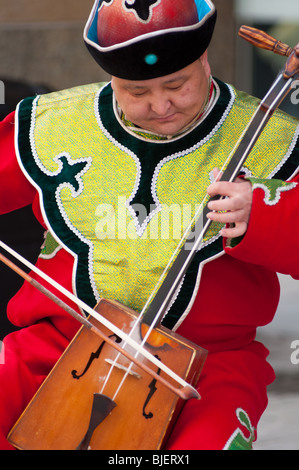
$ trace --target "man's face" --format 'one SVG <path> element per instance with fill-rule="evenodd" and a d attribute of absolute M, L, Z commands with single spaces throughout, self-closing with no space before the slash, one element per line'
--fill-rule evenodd
<path fill-rule="evenodd" d="M 112 86 L 118 103 L 125 115 L 127 119 L 143 129 L 164 135 L 174 135 L 187 126 L 195 118 L 202 108 L 206 100 L 208 92 L 208 80 L 210 73 L 210 69 L 207 59 L 206 52 L 200 59 L 183 69 L 172 74 L 166 76 L 148 80 L 138 81 L 127 80 L 114 77 L 112 79 Z"/>

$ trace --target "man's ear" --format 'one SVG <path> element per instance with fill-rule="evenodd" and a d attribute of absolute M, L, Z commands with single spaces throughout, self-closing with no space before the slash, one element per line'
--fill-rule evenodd
<path fill-rule="evenodd" d="M 211 73 L 211 68 L 208 59 L 208 51 L 206 50 L 202 56 L 201 55 L 200 60 L 205 71 L 207 77 L 210 77 Z"/>

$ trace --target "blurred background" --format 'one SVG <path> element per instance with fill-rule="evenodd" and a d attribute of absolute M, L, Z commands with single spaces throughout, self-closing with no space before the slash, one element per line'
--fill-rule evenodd
<path fill-rule="evenodd" d="M 87 51 L 82 38 L 84 26 L 93 5 L 93 0 L 62 0 L 0 0 L 0 79 L 4 84 L 4 95 L 0 89 L 0 120 L 15 108 L 16 104 L 24 97 L 46 92 L 110 79 L 94 61 Z M 269 52 L 254 48 L 237 35 L 239 27 L 244 24 L 262 29 L 281 41 L 293 46 L 299 42 L 299 9 L 298 0 L 213 0 L 219 12 L 215 34 L 208 53 L 214 76 L 233 84 L 238 88 L 262 98 L 286 60 Z M 298 307 L 299 295 L 298 283 L 281 275 L 282 293 L 278 314 L 272 324 L 259 330 L 258 336 L 271 351 L 269 358 L 277 373 L 277 380 L 269 391 L 270 402 L 260 426 L 257 449 L 299 449 L 299 433 L 297 427 L 299 415 L 299 365 L 291 364 L 292 342 L 299 339 Z M 0 216 L 0 239 L 9 244 L 30 260 L 35 261 L 43 240 L 43 233 L 33 217 L 30 206 L 14 213 Z M 14 329 L 6 318 L 5 310 L 7 302 L 23 282 L 5 266 L 0 266 L 0 339 Z M 290 113 L 299 117 L 299 106 L 286 99 L 282 107 Z"/>

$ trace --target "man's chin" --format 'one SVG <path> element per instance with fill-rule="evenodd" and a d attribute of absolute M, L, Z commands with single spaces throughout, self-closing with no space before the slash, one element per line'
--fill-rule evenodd
<path fill-rule="evenodd" d="M 157 134 L 164 136 L 176 135 L 177 134 L 182 130 L 183 130 L 185 126 L 180 123 L 170 122 L 165 122 L 167 121 L 163 122 L 159 122 L 154 125 L 150 126 L 150 131 Z"/>

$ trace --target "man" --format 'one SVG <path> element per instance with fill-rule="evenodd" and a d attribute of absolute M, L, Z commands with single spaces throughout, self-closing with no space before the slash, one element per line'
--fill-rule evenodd
<path fill-rule="evenodd" d="M 280 112 L 276 113 L 243 169 L 244 178 L 231 183 L 213 181 L 223 167 L 256 107 L 256 100 L 211 77 L 207 53 L 216 18 L 216 11 L 210 0 L 184 1 L 184 15 L 180 4 L 169 0 L 131 1 L 104 0 L 96 1 L 84 32 L 84 39 L 93 56 L 112 77 L 112 82 L 103 86 L 96 84 L 26 100 L 20 105 L 16 117 L 16 159 L 13 138 L 12 114 L 1 125 L 2 159 L 0 211 L 5 212 L 32 202 L 34 212 L 47 231 L 45 243 L 37 264 L 41 269 L 93 307 L 100 297 L 115 299 L 140 312 L 160 278 L 195 208 L 210 195 L 219 194 L 227 197 L 220 201 L 209 203 L 212 224 L 186 275 L 178 293 L 163 320 L 164 325 L 208 350 L 209 354 L 198 384 L 202 400 L 188 400 L 166 445 L 167 449 L 250 449 L 256 436 L 256 427 L 267 403 L 266 387 L 274 380 L 274 372 L 266 361 L 268 351 L 255 340 L 256 328 L 270 322 L 275 314 L 279 297 L 278 271 L 299 277 L 297 240 L 298 210 L 298 121 Z M 5 340 L 6 364 L 0 368 L 0 392 L 2 448 L 11 447 L 4 438 L 77 330 L 77 323 L 26 283 L 9 304 L 8 315 L 15 324 L 28 327 L 9 336 Z M 179 208 L 181 217 L 177 223 L 170 221 L 166 230 L 164 222 L 170 207 Z"/>

